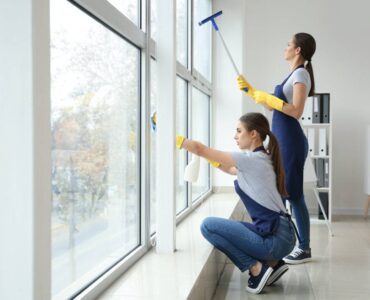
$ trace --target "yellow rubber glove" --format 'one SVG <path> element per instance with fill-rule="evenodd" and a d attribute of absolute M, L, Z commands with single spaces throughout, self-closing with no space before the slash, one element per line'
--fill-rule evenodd
<path fill-rule="evenodd" d="M 238 85 L 239 89 L 245 92 L 250 96 L 252 97 L 253 94 L 255 90 L 250 84 L 244 77 L 243 75 L 239 75 L 237 78 Z"/>
<path fill-rule="evenodd" d="M 246 92 L 252 99 L 254 99 L 257 104 L 266 104 L 270 106 L 272 108 L 277 110 L 282 111 L 284 103 L 284 101 L 268 93 L 254 89 L 246 80 L 243 76 L 244 75 L 240 75 L 237 79 L 239 89 Z M 248 89 L 247 91 L 245 90 Z"/>
<path fill-rule="evenodd" d="M 182 145 L 184 141 L 186 138 L 184 136 L 180 135 L 176 135 L 176 148 L 181 149 L 182 147 Z"/>
<path fill-rule="evenodd" d="M 213 167 L 218 168 L 221 164 L 219 162 L 211 161 L 213 160 L 208 160 L 208 161 Z"/>
<path fill-rule="evenodd" d="M 284 103 L 284 101 L 277 97 L 268 93 L 262 91 L 256 90 L 255 90 L 252 96 L 252 97 L 256 102 L 258 104 L 266 104 L 272 108 L 276 110 L 282 111 Z"/>

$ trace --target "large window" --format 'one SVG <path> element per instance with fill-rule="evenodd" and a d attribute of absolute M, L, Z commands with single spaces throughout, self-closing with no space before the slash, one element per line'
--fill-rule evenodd
<path fill-rule="evenodd" d="M 151 24 L 151 38 L 154 40 L 156 40 L 157 34 L 157 1 L 161 1 L 159 0 L 152 0 L 150 1 L 151 9 L 151 14 L 150 18 Z"/>
<path fill-rule="evenodd" d="M 156 159 L 156 131 L 141 124 L 148 124 L 141 117 L 147 114 L 146 105 L 150 101 L 150 114 L 157 111 L 157 74 L 156 47 L 148 49 L 146 32 L 140 26 L 147 23 L 141 13 L 149 2 L 151 6 L 151 44 L 156 43 L 157 27 L 157 1 L 125 0 L 104 0 L 96 1 L 80 0 L 76 6 L 69 0 L 54 0 L 50 2 L 51 63 L 52 197 L 52 295 L 63 299 L 67 299 L 83 290 L 102 275 L 117 267 L 124 269 L 144 253 L 148 248 L 149 236 L 156 234 L 156 221 L 160 216 L 156 216 L 156 179 L 158 163 Z M 196 26 L 194 36 L 189 20 L 197 21 L 210 13 L 210 0 L 176 0 L 176 57 L 177 61 L 176 100 L 176 133 L 193 138 L 209 146 L 210 126 L 210 28 Z M 183 180 L 184 170 L 190 157 L 186 151 L 176 151 L 175 196 L 177 220 L 182 219 L 201 202 L 194 202 L 210 191 L 210 169 L 206 160 L 202 160 L 198 182 L 191 185 Z M 149 179 L 140 173 L 146 167 L 150 168 Z M 147 158 L 146 150 L 150 150 L 149 160 L 144 167 L 142 158 Z M 150 100 L 146 89 L 150 85 Z M 116 22 L 119 15 L 124 22 Z M 149 60 L 151 73 L 147 74 Z M 195 70 L 204 76 L 195 76 Z M 141 196 L 150 194 L 150 199 Z M 100 279 L 105 281 L 109 276 Z"/>
<path fill-rule="evenodd" d="M 193 65 L 196 70 L 201 73 L 204 77 L 210 81 L 211 79 L 211 36 L 212 26 L 210 22 L 201 26 L 198 25 L 198 22 L 210 16 L 212 12 L 211 11 L 211 0 L 194 0 L 194 9 L 193 7 L 194 15 L 193 23 L 194 33 L 194 48 L 193 46 L 194 58 Z"/>
<path fill-rule="evenodd" d="M 188 0 L 177 0 L 176 13 L 176 36 L 177 34 L 176 40 L 177 60 L 186 67 L 188 66 Z"/>
<path fill-rule="evenodd" d="M 209 118 L 210 105 L 209 103 L 210 99 L 209 96 L 205 94 L 196 88 L 192 88 L 192 102 L 191 106 L 192 116 L 192 139 L 199 141 L 206 145 L 209 145 L 210 119 Z M 207 161 L 201 158 L 200 165 L 200 169 L 198 181 L 192 184 L 192 201 L 196 201 L 200 196 L 208 191 L 210 187 L 210 169 L 209 165 Z"/>
<path fill-rule="evenodd" d="M 139 26 L 139 0 L 106 0 L 109 2 L 114 6 L 134 23 Z"/>
<path fill-rule="evenodd" d="M 139 176 L 138 121 L 140 71 L 139 66 L 140 51 L 89 16 L 66 1 L 51 1 L 51 81 L 52 171 L 52 260 L 53 296 L 70 287 L 75 291 L 90 282 L 140 244 Z"/>

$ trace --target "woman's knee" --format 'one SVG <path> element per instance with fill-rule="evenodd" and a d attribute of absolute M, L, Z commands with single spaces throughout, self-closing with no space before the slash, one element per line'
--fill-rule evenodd
<path fill-rule="evenodd" d="M 207 236 L 212 233 L 213 233 L 216 226 L 214 225 L 216 225 L 219 218 L 212 217 L 208 217 L 204 219 L 200 227 L 201 231 L 203 235 L 203 236 Z"/>

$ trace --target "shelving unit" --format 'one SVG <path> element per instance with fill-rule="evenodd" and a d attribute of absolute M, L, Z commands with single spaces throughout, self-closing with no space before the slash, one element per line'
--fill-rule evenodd
<path fill-rule="evenodd" d="M 307 159 L 311 159 L 315 169 L 317 181 L 314 185 L 305 183 L 304 188 L 304 193 L 306 202 L 310 211 L 311 222 L 316 223 L 326 222 L 319 204 L 317 197 L 319 197 L 326 211 L 328 221 L 331 222 L 332 218 L 332 118 L 330 108 L 330 93 L 318 93 L 313 96 L 308 98 L 306 102 L 305 109 L 300 121 L 303 129 L 309 142 L 309 153 Z M 330 231 L 330 226 L 328 226 Z"/>

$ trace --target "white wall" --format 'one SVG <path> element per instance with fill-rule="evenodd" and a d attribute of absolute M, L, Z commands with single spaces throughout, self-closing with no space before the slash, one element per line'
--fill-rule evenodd
<path fill-rule="evenodd" d="M 317 51 L 312 61 L 315 74 L 317 92 L 330 92 L 333 127 L 333 212 L 360 214 L 365 200 L 363 183 L 365 150 L 364 139 L 366 124 L 370 123 L 370 96 L 368 92 L 370 63 L 369 57 L 370 43 L 368 37 L 370 30 L 370 23 L 368 13 L 370 9 L 370 2 L 365 0 L 345 1 L 331 1 L 307 0 L 301 1 L 287 0 L 283 1 L 247 0 L 243 8 L 244 14 L 240 13 L 242 9 L 233 5 L 233 1 L 216 1 L 214 5 L 228 14 L 224 21 L 231 20 L 228 25 L 235 31 L 226 33 L 228 38 L 232 35 L 234 44 L 230 46 L 232 51 L 238 55 L 243 64 L 243 72 L 257 88 L 271 92 L 275 85 L 281 82 L 289 72 L 288 66 L 283 57 L 284 50 L 287 42 L 294 33 L 303 31 L 311 33 L 315 37 L 317 44 Z M 234 93 L 234 86 L 224 82 L 229 70 L 224 67 L 225 59 L 220 59 L 221 54 L 218 43 L 216 44 L 214 66 L 215 99 L 219 100 L 224 95 Z M 226 125 L 214 123 L 214 132 L 225 132 Z M 215 185 L 226 185 L 230 183 L 215 175 Z M 216 146 L 227 146 L 215 138 Z M 241 30 L 240 18 L 245 21 Z M 224 76 L 216 73 L 223 69 Z M 218 85 L 224 85 L 222 90 Z M 244 41 L 241 46 L 239 41 Z"/>
<path fill-rule="evenodd" d="M 47 0 L 21 0 L 17 1 L 0 1 L 0 35 L 1 39 L 0 56 L 0 137 L 1 141 L 0 154 L 0 198 L 1 206 L 0 229 L 1 242 L 0 251 L 0 299 L 35 299 L 39 300 L 50 299 L 50 283 L 51 279 L 50 256 L 51 251 L 50 218 L 51 205 L 50 176 L 51 169 L 50 142 L 49 43 L 49 5 Z"/>

